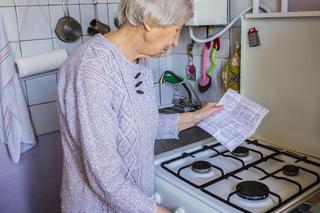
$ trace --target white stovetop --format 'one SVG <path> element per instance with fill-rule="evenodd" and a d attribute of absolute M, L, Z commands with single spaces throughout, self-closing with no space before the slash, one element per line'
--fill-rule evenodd
<path fill-rule="evenodd" d="M 219 211 L 235 212 L 235 209 L 213 198 L 171 174 L 161 167 L 161 163 L 167 160 L 180 156 L 184 152 L 188 153 L 202 148 L 204 144 L 209 145 L 218 143 L 211 138 L 194 144 L 164 153 L 160 155 L 156 156 L 156 175 L 164 179 L 183 190 L 187 193 L 191 194 Z M 266 175 L 257 169 L 252 168 L 236 174 L 236 175 L 244 180 L 231 177 L 218 182 L 205 188 L 208 191 L 222 198 L 226 199 L 230 193 L 234 191 L 237 184 L 242 181 L 249 180 L 255 180 L 266 184 L 272 192 L 280 195 L 283 200 L 298 192 L 298 186 L 285 180 L 277 180 L 271 177 L 261 180 L 258 179 Z M 177 173 L 180 167 L 188 165 L 195 161 L 204 160 L 223 169 L 225 173 L 231 172 L 241 167 L 242 163 L 231 158 L 219 156 L 220 157 L 208 158 L 217 153 L 211 149 L 195 154 L 194 157 L 189 157 L 167 164 L 167 168 Z M 275 196 L 271 195 L 265 200 L 259 201 L 247 201 L 233 194 L 230 199 L 231 202 L 251 212 L 265 212 L 273 206 L 277 206 L 278 200 Z M 315 166 L 301 162 L 295 163 L 296 159 L 285 155 L 280 155 L 276 157 L 286 162 L 281 162 L 274 160 L 270 160 L 257 165 L 270 173 L 279 169 L 285 165 L 292 164 L 303 167 L 315 172 L 320 176 L 320 167 Z M 180 176 L 197 185 L 201 185 L 217 178 L 221 176 L 221 172 L 214 168 L 209 173 L 203 174 L 199 174 L 192 171 L 190 166 L 180 171 Z M 276 173 L 277 176 L 290 179 L 300 183 L 303 189 L 311 183 L 316 182 L 316 176 L 304 171 L 300 170 L 299 175 L 294 177 L 285 176 L 282 172 Z M 244 143 L 243 146 L 262 152 L 264 156 L 274 153 L 273 151 L 251 144 Z M 251 151 L 249 156 L 240 158 L 244 161 L 246 165 L 260 159 L 260 155 Z M 285 209 L 294 202 L 296 202 L 320 187 L 319 184 L 308 192 L 281 208 Z M 215 148 L 219 151 L 227 150 L 221 145 Z M 231 154 L 227 152 L 226 154 Z"/>

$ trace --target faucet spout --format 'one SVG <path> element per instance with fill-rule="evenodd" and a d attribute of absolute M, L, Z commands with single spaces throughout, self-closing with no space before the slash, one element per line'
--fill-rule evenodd
<path fill-rule="evenodd" d="M 161 76 L 160 77 L 159 81 L 160 89 L 160 97 L 161 95 L 161 84 L 164 83 L 164 79 L 166 75 L 170 75 L 174 77 L 175 78 L 177 82 L 182 82 L 181 78 L 173 72 L 168 70 L 164 72 L 163 72 Z M 187 85 L 183 84 L 182 84 L 188 94 L 189 100 L 189 102 L 192 106 L 192 95 L 191 91 L 188 87 Z"/>
<path fill-rule="evenodd" d="M 192 107 L 195 107 L 196 109 L 200 109 L 202 106 L 202 102 L 199 96 L 191 84 L 187 81 L 183 81 L 181 82 L 177 85 L 175 89 L 178 90 L 181 85 L 185 87 L 183 88 L 188 88 L 189 91 L 192 91 L 193 94 L 196 99 L 196 102 L 195 106 L 193 104 L 192 97 L 191 93 L 188 93 L 189 97 L 189 101 Z"/>
<path fill-rule="evenodd" d="M 159 83 L 161 84 L 165 82 L 164 81 L 165 76 L 169 75 L 173 76 L 176 80 L 178 82 L 180 82 L 184 80 L 182 79 L 181 81 L 181 78 L 173 72 L 168 70 L 164 72 L 163 72 L 160 77 L 159 79 Z"/>

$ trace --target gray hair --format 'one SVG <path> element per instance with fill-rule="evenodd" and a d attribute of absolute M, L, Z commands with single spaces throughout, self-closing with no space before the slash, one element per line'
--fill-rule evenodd
<path fill-rule="evenodd" d="M 193 16 L 193 0 L 121 0 L 119 5 L 118 16 L 117 16 L 121 24 L 128 22 L 133 25 L 137 25 L 145 23 L 152 25 L 160 25 L 164 26 L 177 23 L 183 18 L 189 18 Z"/>

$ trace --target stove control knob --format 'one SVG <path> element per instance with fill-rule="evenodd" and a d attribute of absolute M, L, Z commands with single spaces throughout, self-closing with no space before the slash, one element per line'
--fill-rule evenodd
<path fill-rule="evenodd" d="M 155 192 L 154 197 L 154 199 L 157 204 L 161 204 L 162 201 L 161 196 L 158 192 Z"/>
<path fill-rule="evenodd" d="M 186 212 L 183 208 L 179 207 L 180 208 L 177 208 L 172 212 L 177 213 L 186 213 Z"/>

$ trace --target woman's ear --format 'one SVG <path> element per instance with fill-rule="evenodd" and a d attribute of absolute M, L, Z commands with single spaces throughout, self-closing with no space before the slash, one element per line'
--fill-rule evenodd
<path fill-rule="evenodd" d="M 143 23 L 143 25 L 146 31 L 149 31 L 147 32 L 151 31 L 152 27 L 151 25 L 147 23 Z"/>

